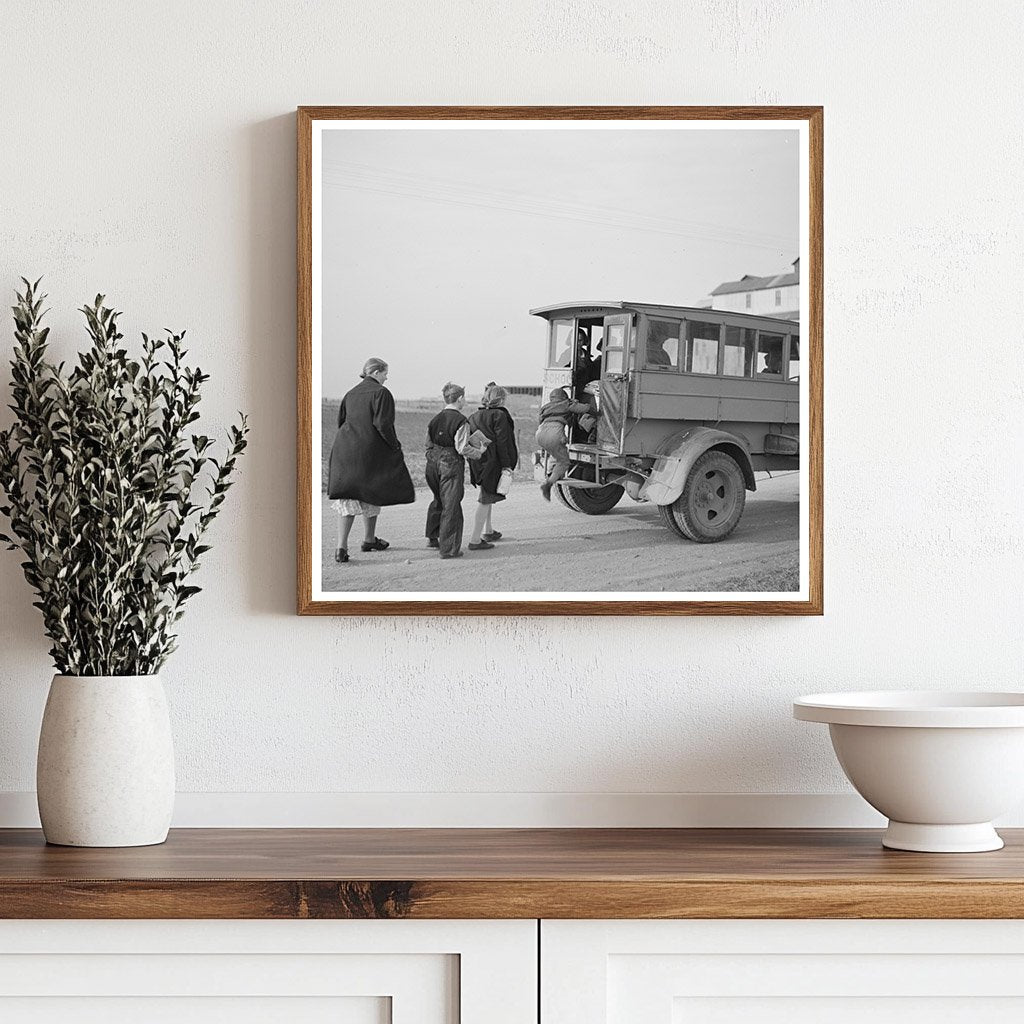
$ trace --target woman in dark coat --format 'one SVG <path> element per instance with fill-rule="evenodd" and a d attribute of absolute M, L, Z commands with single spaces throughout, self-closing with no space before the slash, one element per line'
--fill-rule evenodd
<path fill-rule="evenodd" d="M 471 550 L 485 550 L 493 547 L 493 542 L 501 538 L 501 534 L 493 529 L 491 512 L 494 504 L 505 499 L 505 495 L 497 492 L 503 470 L 515 470 L 519 459 L 514 421 L 504 405 L 507 394 L 504 388 L 491 382 L 485 391 L 481 408 L 469 418 L 470 431 L 479 430 L 492 440 L 482 457 L 469 463 L 471 483 L 479 487 L 479 503 L 476 511 L 471 541 L 467 546 Z"/>
<path fill-rule="evenodd" d="M 348 539 L 356 514 L 363 514 L 365 532 L 362 552 L 384 551 L 390 544 L 376 536 L 376 525 L 381 506 L 413 503 L 415 492 L 395 429 L 395 402 L 384 383 L 388 375 L 388 366 L 382 359 L 372 358 L 363 367 L 361 382 L 344 396 L 339 412 L 337 433 L 332 448 L 329 464 L 328 497 L 338 501 L 339 529 L 335 557 L 338 562 L 348 562 Z"/>

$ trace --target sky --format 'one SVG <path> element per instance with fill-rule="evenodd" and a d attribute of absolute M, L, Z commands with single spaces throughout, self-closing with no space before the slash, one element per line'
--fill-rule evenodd
<path fill-rule="evenodd" d="M 799 254 L 799 135 L 795 129 L 483 129 L 371 130 L 345 127 L 325 130 L 322 147 L 322 393 L 337 398 L 356 384 L 364 360 L 375 355 L 390 363 L 389 387 L 397 399 L 434 398 L 449 379 L 478 394 L 490 379 L 506 385 L 539 385 L 544 367 L 547 323 L 528 310 L 567 301 L 635 301 L 697 306 L 722 281 L 784 272 Z"/>

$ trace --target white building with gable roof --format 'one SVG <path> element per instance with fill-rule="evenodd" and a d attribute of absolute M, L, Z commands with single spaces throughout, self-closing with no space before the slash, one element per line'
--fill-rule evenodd
<path fill-rule="evenodd" d="M 793 262 L 791 271 L 768 277 L 745 276 L 738 280 L 725 282 L 717 286 L 710 294 L 709 307 L 715 309 L 764 315 L 799 321 L 799 258 Z"/>

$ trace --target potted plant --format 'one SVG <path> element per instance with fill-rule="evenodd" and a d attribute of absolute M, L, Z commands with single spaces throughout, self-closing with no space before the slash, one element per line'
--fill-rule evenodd
<path fill-rule="evenodd" d="M 83 310 L 91 343 L 70 371 L 47 360 L 47 335 L 39 284 L 26 281 L 13 309 L 16 328 L 12 376 L 14 426 L 0 433 L 0 478 L 10 532 L 0 534 L 11 550 L 22 549 L 24 575 L 36 594 L 56 671 L 43 715 L 37 766 L 37 794 L 44 834 L 50 843 L 79 846 L 155 845 L 166 838 L 174 802 L 173 749 L 160 669 L 176 645 L 176 625 L 188 600 L 201 589 L 188 583 L 208 548 L 202 539 L 220 510 L 246 442 L 247 419 L 230 428 L 226 455 L 214 459 L 210 437 L 192 433 L 206 373 L 185 366 L 184 332 L 157 339 L 142 335 L 142 357 L 134 361 L 120 344 L 118 315 L 100 296 Z"/>

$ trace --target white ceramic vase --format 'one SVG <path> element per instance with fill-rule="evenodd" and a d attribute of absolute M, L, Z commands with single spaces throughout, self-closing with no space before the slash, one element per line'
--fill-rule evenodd
<path fill-rule="evenodd" d="M 72 846 L 105 847 L 144 846 L 165 842 L 173 809 L 175 786 L 173 747 L 164 690 L 159 676 L 105 676 L 83 677 L 58 675 L 53 678 L 43 717 L 37 760 L 37 799 L 45 838 L 49 843 Z"/>

